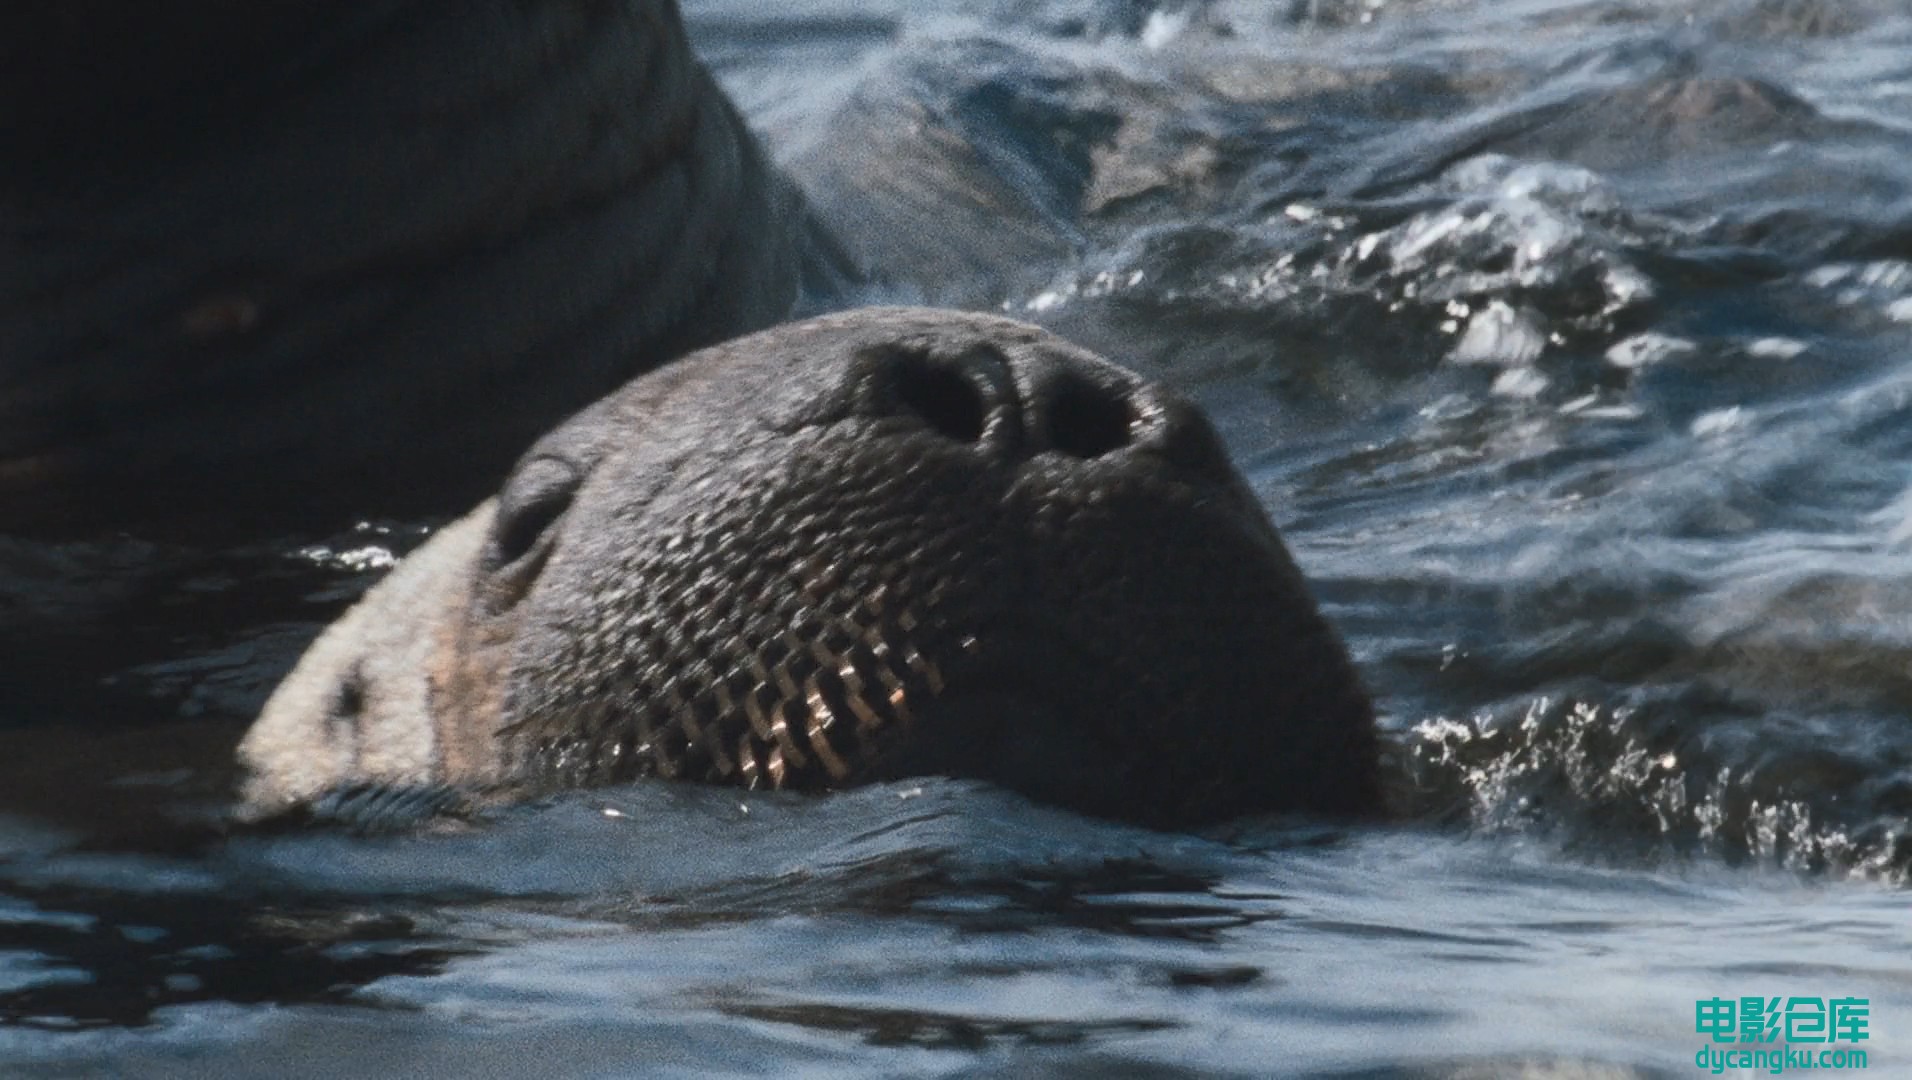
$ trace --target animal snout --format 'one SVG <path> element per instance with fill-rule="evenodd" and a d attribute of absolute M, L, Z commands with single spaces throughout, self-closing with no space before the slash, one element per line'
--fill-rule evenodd
<path fill-rule="evenodd" d="M 955 353 L 893 349 L 874 359 L 875 411 L 900 418 L 938 438 L 976 447 L 1002 459 L 1023 460 L 1042 456 L 1089 463 L 1122 456 L 1222 476 L 1231 475 L 1224 448 L 1199 408 L 1173 394 L 1115 366 L 1044 354 L 1013 358 L 992 344 L 980 344 Z"/>

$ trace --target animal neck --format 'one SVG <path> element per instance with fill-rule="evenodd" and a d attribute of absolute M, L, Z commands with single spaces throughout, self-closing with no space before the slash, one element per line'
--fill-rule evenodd
<path fill-rule="evenodd" d="M 277 122 L 285 107 L 302 99 L 328 107 L 349 104 L 351 90 L 380 95 L 396 115 L 464 94 L 507 96 L 512 83 L 565 47 L 565 37 L 589 33 L 629 41 L 616 24 L 635 20 L 677 27 L 674 0 L 574 3 L 473 0 L 453 6 L 414 0 L 168 0 L 133 5 L 109 0 L 8 4 L 0 9 L 0 126 L 6 135 L 5 175 L 10 187 L 28 190 L 60 171 L 67 190 L 76 171 L 154 157 L 187 156 L 222 138 L 244 143 L 256 124 Z M 353 119 L 374 128 L 382 117 L 359 113 Z"/>
<path fill-rule="evenodd" d="M 774 230 L 790 197 L 687 45 L 674 0 L 276 0 L 176 0 L 138 5 L 72 0 L 8 6 L 0 18 L 0 125 L 11 125 L 0 154 L 0 508 L 14 518 L 52 504 L 46 490 L 122 488 L 116 500 L 151 493 L 172 510 L 217 476 L 230 493 L 269 503 L 277 490 L 351 489 L 370 513 L 443 509 L 378 502 L 378 484 L 460 500 L 479 492 L 543 428 L 652 363 L 784 316 L 796 292 L 794 257 Z"/>

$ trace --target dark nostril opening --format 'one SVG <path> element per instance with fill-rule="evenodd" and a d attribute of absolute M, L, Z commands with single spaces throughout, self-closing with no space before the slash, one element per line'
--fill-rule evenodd
<path fill-rule="evenodd" d="M 1048 441 L 1055 450 L 1083 459 L 1092 459 L 1129 445 L 1134 414 L 1131 404 L 1125 396 L 1075 379 L 1062 380 L 1052 391 L 1046 413 L 1049 427 Z"/>
<path fill-rule="evenodd" d="M 959 371 L 915 359 L 906 359 L 895 365 L 893 386 L 899 403 L 922 418 L 933 430 L 952 440 L 965 443 L 976 443 L 984 434 L 987 409 L 981 390 Z"/>

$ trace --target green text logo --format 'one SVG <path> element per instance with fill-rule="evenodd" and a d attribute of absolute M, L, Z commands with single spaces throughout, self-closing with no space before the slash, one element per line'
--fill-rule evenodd
<path fill-rule="evenodd" d="M 1758 1069 L 1776 1075 L 1790 1069 L 1866 1069 L 1869 1054 L 1856 1046 L 1870 1038 L 1869 999 L 1852 997 L 1743 996 L 1696 999 L 1695 1006 L 1695 1031 L 1710 1038 L 1695 1056 L 1695 1065 L 1717 1074 L 1729 1069 Z M 1840 1043 L 1855 1044 L 1852 1048 L 1833 1046 Z M 1714 1044 L 1735 1044 L 1729 1048 Z"/>

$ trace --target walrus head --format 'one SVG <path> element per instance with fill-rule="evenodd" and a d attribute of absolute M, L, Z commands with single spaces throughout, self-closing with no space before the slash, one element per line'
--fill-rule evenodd
<path fill-rule="evenodd" d="M 996 317 L 880 308 L 810 321 L 736 340 L 636 380 L 546 436 L 522 458 L 498 497 L 423 547 L 322 638 L 277 693 L 244 743 L 246 813 L 260 816 L 366 784 L 507 794 L 657 775 L 759 787 L 823 790 L 926 773 L 980 778 L 1083 813 L 1173 826 L 1261 811 L 1368 813 L 1379 805 L 1372 712 L 1339 640 L 1320 616 L 1295 565 L 1203 415 L 1191 404 L 1039 329 Z"/>

